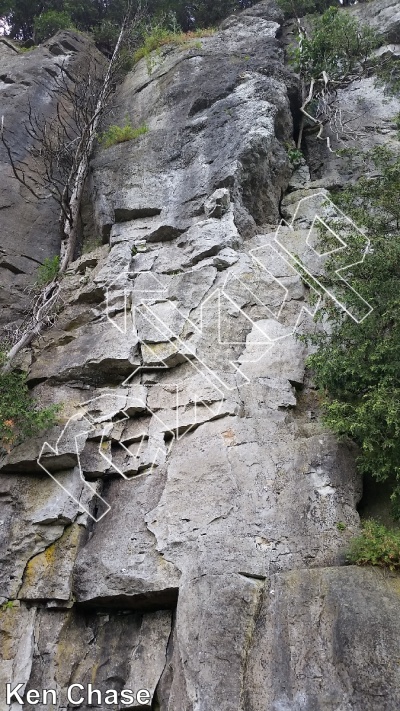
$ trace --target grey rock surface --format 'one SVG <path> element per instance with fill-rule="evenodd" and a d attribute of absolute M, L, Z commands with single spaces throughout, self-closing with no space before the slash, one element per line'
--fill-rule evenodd
<path fill-rule="evenodd" d="M 167 49 L 155 58 L 151 76 L 145 61 L 140 62 L 136 70 L 128 76 L 119 94 L 120 107 L 112 120 L 131 114 L 134 101 L 134 120 L 137 125 L 148 125 L 149 131 L 137 142 L 125 143 L 99 153 L 93 164 L 92 188 L 95 199 L 95 211 L 99 231 L 106 237 L 114 223 L 159 215 L 166 225 L 173 225 L 203 215 L 204 203 L 216 189 L 229 188 L 234 203 L 235 217 L 240 233 L 253 233 L 264 219 L 277 219 L 279 201 L 291 172 L 283 143 L 291 137 L 292 125 L 286 81 L 293 94 L 295 81 L 282 64 L 283 55 L 276 37 L 279 27 L 275 21 L 276 7 L 268 2 L 260 10 L 260 16 L 242 14 L 224 25 L 221 33 L 201 39 L 201 48 L 190 44 L 180 52 Z"/>
<path fill-rule="evenodd" d="M 384 85 L 373 76 L 365 75 L 360 79 L 339 90 L 337 96 L 340 119 L 324 129 L 322 137 L 318 139 L 312 131 L 305 141 L 305 147 L 312 180 L 318 181 L 321 187 L 329 189 L 337 188 L 357 178 L 362 172 L 357 160 L 349 163 L 335 154 L 338 149 L 353 149 L 363 152 L 368 151 L 379 145 L 387 144 L 391 146 L 398 144 L 398 132 L 396 127 L 395 116 L 400 112 L 400 101 L 397 92 L 388 92 Z M 359 22 L 372 28 L 382 37 L 383 45 L 375 53 L 385 63 L 389 57 L 397 58 L 400 33 L 400 10 L 397 0 L 373 0 L 373 2 L 359 2 L 346 8 L 345 12 L 351 13 Z M 326 139 L 330 141 L 329 147 Z"/>
<path fill-rule="evenodd" d="M 249 711 L 260 711 L 265 708 L 265 698 L 274 711 L 290 709 L 294 711 L 329 708 L 362 711 L 366 708 L 375 709 L 397 709 L 400 701 L 399 669 L 391 653 L 398 648 L 398 630 L 399 581 L 396 576 L 388 577 L 377 571 L 349 567 L 291 572 L 273 576 L 265 590 L 254 632 L 253 648 L 249 655 L 246 706 Z M 388 627 L 386 621 L 389 617 L 393 623 Z"/>
<path fill-rule="evenodd" d="M 372 27 L 385 37 L 388 43 L 400 43 L 400 9 L 396 0 L 376 0 L 375 2 L 358 4 L 349 8 L 350 12 L 356 16 L 359 20 Z"/>
<path fill-rule="evenodd" d="M 46 258 L 58 254 L 60 246 L 57 205 L 53 199 L 38 200 L 14 178 L 4 145 L 0 141 L 0 199 L 1 221 L 0 250 L 0 327 L 20 323 L 29 308 L 32 299 L 27 290 L 34 284 L 37 270 Z M 97 62 L 104 63 L 104 59 L 84 35 L 61 31 L 55 38 L 46 44 L 27 52 L 20 51 L 9 42 L 0 38 L 0 77 L 1 113 L 4 118 L 4 135 L 15 159 L 26 163 L 25 170 L 28 176 L 35 159 L 30 152 L 30 140 L 25 129 L 29 104 L 35 116 L 51 119 L 57 109 L 53 90 L 63 65 L 72 75 L 75 67 L 89 51 Z"/>
<path fill-rule="evenodd" d="M 306 165 L 294 174 L 286 151 L 293 137 L 292 109 L 298 107 L 297 81 L 285 66 L 279 41 L 281 13 L 270 0 L 227 19 L 216 34 L 184 47 L 164 47 L 149 63 L 140 62 L 118 90 L 110 122 L 122 124 L 127 116 L 150 129 L 140 139 L 97 151 L 91 165 L 90 192 L 98 235 L 104 244 L 73 262 L 62 282 L 62 307 L 55 323 L 23 356 L 33 394 L 44 404 L 63 403 L 59 425 L 41 437 L 28 440 L 4 455 L 0 477 L 0 711 L 17 711 L 18 706 L 5 704 L 5 683 L 22 683 L 25 690 L 47 688 L 58 692 L 52 711 L 71 711 L 65 692 L 71 683 L 91 684 L 103 694 L 108 689 L 149 690 L 152 711 L 398 711 L 399 577 L 344 565 L 348 542 L 359 530 L 357 507 L 363 491 L 352 446 L 336 440 L 321 423 L 319 399 L 306 370 L 307 347 L 296 336 L 313 327 L 309 290 L 294 268 L 290 254 L 306 259 L 318 277 L 324 267 L 308 240 L 316 213 L 326 217 L 329 188 L 345 179 L 336 164 L 326 157 L 318 176 L 315 167 L 322 154 L 309 143 L 311 176 Z M 381 127 L 395 104 L 381 106 L 374 93 L 375 114 L 365 121 Z M 121 701 L 104 706 L 104 698 L 96 707 L 122 711 Z M 57 39 L 44 50 L 57 59 Z M 383 137 L 370 131 L 369 144 Z M 86 697 L 78 708 L 93 708 Z M 50 711 L 43 702 L 33 708 Z"/>

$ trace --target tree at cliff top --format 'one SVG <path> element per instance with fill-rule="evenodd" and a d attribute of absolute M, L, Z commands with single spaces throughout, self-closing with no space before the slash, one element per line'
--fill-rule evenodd
<path fill-rule="evenodd" d="M 346 6 L 355 4 L 356 0 L 277 0 L 279 6 L 284 12 L 286 18 L 301 18 L 310 14 L 321 14 L 331 7 Z M 357 0 L 359 1 L 366 1 L 364 0 Z"/>
<path fill-rule="evenodd" d="M 371 54 L 381 41 L 376 32 L 366 25 L 362 25 L 353 16 L 337 7 L 331 7 L 320 16 L 313 18 L 310 33 L 299 22 L 299 35 L 297 45 L 289 50 L 291 62 L 301 78 L 302 92 L 302 103 L 301 110 L 303 115 L 299 133 L 297 148 L 301 147 L 303 131 L 306 125 L 319 129 L 318 138 L 323 138 L 324 127 L 328 126 L 338 138 L 347 131 L 342 121 L 342 108 L 338 99 L 338 91 L 364 76 L 369 71 Z M 328 136 L 327 143 L 330 149 L 330 140 Z"/>
<path fill-rule="evenodd" d="M 58 13 L 61 23 L 68 16 L 71 25 L 83 31 L 92 31 L 101 27 L 105 28 L 114 25 L 120 25 L 127 11 L 128 5 L 132 5 L 135 11 L 139 5 L 152 17 L 158 18 L 169 13 L 174 13 L 180 26 L 184 30 L 200 27 L 209 26 L 219 21 L 231 13 L 245 8 L 255 4 L 255 0 L 197 0 L 190 2 L 183 0 L 135 0 L 131 3 L 127 0 L 0 0 L 0 17 L 5 17 L 10 28 L 10 35 L 14 38 L 26 41 L 35 38 L 35 21 L 51 12 L 54 21 Z"/>
<path fill-rule="evenodd" d="M 321 13 L 330 7 L 339 4 L 334 0 L 278 0 L 278 4 L 283 11 L 286 18 L 298 17 L 302 17 L 308 14 Z"/>
<path fill-rule="evenodd" d="M 317 352 L 309 359 L 317 385 L 323 394 L 325 421 L 337 434 L 347 436 L 354 440 L 360 448 L 358 463 L 361 472 L 371 475 L 379 481 L 388 480 L 394 483 L 392 499 L 396 516 L 400 518 L 400 201 L 400 153 L 383 145 L 362 156 L 355 155 L 356 164 L 362 176 L 355 184 L 336 194 L 335 200 L 343 211 L 365 230 L 372 243 L 363 262 L 346 271 L 345 276 L 355 291 L 347 294 L 350 311 L 357 306 L 359 293 L 373 308 L 372 313 L 359 324 L 327 303 L 320 316 L 329 318 L 332 331 L 321 333 L 312 339 L 317 346 Z M 360 260 L 366 240 L 358 234 L 350 239 L 352 254 L 336 252 L 334 261 L 328 264 L 327 279 L 337 280 L 336 269 Z"/>

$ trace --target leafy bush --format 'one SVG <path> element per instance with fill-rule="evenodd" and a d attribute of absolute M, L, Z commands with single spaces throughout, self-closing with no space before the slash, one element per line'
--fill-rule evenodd
<path fill-rule="evenodd" d="M 361 175 L 358 181 L 332 197 L 340 208 L 365 230 L 371 241 L 371 247 L 362 263 L 358 264 L 365 248 L 366 240 L 360 235 L 350 235 L 347 248 L 343 254 L 337 252 L 327 264 L 327 287 L 339 282 L 335 271 L 349 264 L 354 265 L 344 273 L 354 291 L 346 290 L 347 309 L 354 314 L 359 307 L 359 294 L 373 307 L 372 313 L 359 324 L 328 302 L 319 313 L 319 319 L 330 318 L 330 331 L 320 333 L 310 339 L 317 348 L 309 360 L 317 385 L 324 397 L 323 410 L 325 422 L 337 435 L 351 438 L 359 447 L 358 465 L 361 472 L 370 475 L 378 481 L 396 480 L 391 497 L 396 518 L 400 516 L 400 220 L 400 154 L 384 146 L 373 149 L 368 154 L 352 156 Z"/>
<path fill-rule="evenodd" d="M 72 20 L 68 12 L 64 11 L 49 10 L 49 11 L 43 13 L 34 19 L 34 33 L 35 43 L 40 44 L 53 36 L 58 31 L 73 28 Z"/>
<path fill-rule="evenodd" d="M 302 151 L 298 149 L 294 148 L 288 148 L 288 156 L 291 163 L 294 168 L 299 167 L 301 164 L 304 158 Z"/>
<path fill-rule="evenodd" d="M 162 46 L 172 42 L 171 38 L 175 37 L 175 33 L 162 26 L 157 25 L 144 33 L 142 46 L 137 49 L 134 54 L 134 62 L 137 63 L 140 59 L 148 57 L 153 51 L 157 50 Z"/>
<path fill-rule="evenodd" d="M 318 128 L 318 136 L 322 137 L 325 128 L 330 127 L 339 138 L 337 115 L 341 115 L 338 90 L 367 74 L 370 69 L 372 50 L 382 42 L 377 33 L 368 26 L 359 24 L 356 18 L 337 7 L 330 7 L 320 16 L 313 16 L 311 23 L 311 31 L 306 33 L 300 22 L 298 27 L 299 37 L 297 43 L 288 48 L 289 60 L 301 78 L 302 96 L 301 119 L 297 140 L 297 148 L 301 147 L 304 130 L 308 128 Z"/>
<path fill-rule="evenodd" d="M 120 31 L 120 26 L 113 22 L 107 19 L 103 21 L 93 29 L 93 38 L 98 48 L 107 54 L 111 55 L 114 47 L 115 47 Z"/>
<path fill-rule="evenodd" d="M 381 58 L 383 57 L 376 57 L 371 64 L 377 79 L 377 84 L 383 87 L 386 95 L 398 96 L 400 92 L 400 58 L 392 53 L 392 56 Z"/>
<path fill-rule="evenodd" d="M 394 531 L 389 529 L 373 520 L 368 520 L 362 523 L 362 534 L 354 539 L 351 543 L 347 557 L 348 562 L 361 566 L 368 565 L 377 566 L 387 568 L 393 571 L 400 568 L 400 531 Z"/>
<path fill-rule="evenodd" d="M 27 437 L 36 435 L 56 422 L 56 415 L 59 410 L 59 406 L 53 406 L 41 409 L 30 395 L 27 385 L 25 374 L 14 370 L 6 373 L 0 371 L 0 450 L 7 452 Z M 4 353 L 0 353 L 0 368 L 4 363 L 6 358 Z"/>
<path fill-rule="evenodd" d="M 324 71 L 328 76 L 330 81 L 339 81 L 350 78 L 352 74 L 358 75 L 358 67 L 366 62 L 374 48 L 378 46 L 380 41 L 375 31 L 368 26 L 359 24 L 356 18 L 336 7 L 331 7 L 322 15 L 313 19 L 312 33 L 307 37 L 303 36 L 301 44 L 291 52 L 291 61 L 298 72 L 308 80 L 321 78 Z"/>
<path fill-rule="evenodd" d="M 38 289 L 42 288 L 53 281 L 53 280 L 57 275 L 59 268 L 60 261 L 60 257 L 57 255 L 50 258 L 46 258 L 43 263 L 38 269 L 35 285 Z"/>
<path fill-rule="evenodd" d="M 278 0 L 278 4 L 284 13 L 285 18 L 302 17 L 308 14 L 322 13 L 330 7 L 333 6 L 337 6 L 337 2 L 334 0 Z"/>
<path fill-rule="evenodd" d="M 111 125 L 104 133 L 99 136 L 99 140 L 104 148 L 108 148 L 117 144 L 129 141 L 134 140 L 140 136 L 145 134 L 148 132 L 148 128 L 145 124 L 135 129 L 134 129 L 128 119 L 125 124 L 121 127 L 117 125 Z"/>

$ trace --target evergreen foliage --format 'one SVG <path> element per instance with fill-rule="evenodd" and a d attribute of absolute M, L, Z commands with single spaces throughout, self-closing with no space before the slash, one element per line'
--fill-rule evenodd
<path fill-rule="evenodd" d="M 333 197 L 340 208 L 364 229 L 372 243 L 363 262 L 354 266 L 344 274 L 356 293 L 347 289 L 346 296 L 349 311 L 356 312 L 359 305 L 358 292 L 373 308 L 372 313 L 359 324 L 328 303 L 319 313 L 320 319 L 330 318 L 330 329 L 310 338 L 318 348 L 309 360 L 317 385 L 324 395 L 324 418 L 329 427 L 339 435 L 349 437 L 358 444 L 360 452 L 358 462 L 360 471 L 373 476 L 378 481 L 395 479 L 392 497 L 394 515 L 400 517 L 400 201 L 400 153 L 388 147 L 380 146 L 361 156 L 353 151 L 352 158 L 361 176 L 358 181 Z M 338 251 L 327 265 L 327 288 L 338 282 L 336 269 L 361 260 L 366 240 L 358 234 L 348 236 L 348 247 L 342 255 Z"/>
<path fill-rule="evenodd" d="M 360 24 L 355 17 L 346 12 L 340 11 L 338 7 L 330 7 L 320 16 L 313 17 L 312 30 L 309 36 L 302 37 L 301 45 L 293 49 L 291 57 L 295 70 L 303 76 L 307 81 L 320 79 L 324 72 L 330 80 L 336 83 L 351 80 L 360 74 L 359 68 L 365 65 L 373 50 L 378 46 L 380 41 L 375 31 L 367 25 Z"/>
<path fill-rule="evenodd" d="M 82 31 L 93 32 L 100 41 L 100 46 L 107 38 L 107 43 L 115 41 L 116 31 L 120 27 L 128 6 L 128 0 L 0 0 L 0 17 L 5 18 L 10 26 L 10 37 L 24 41 L 33 40 L 36 27 L 40 37 L 43 36 L 43 27 L 48 27 L 51 23 L 59 29 L 57 21 L 63 25 L 67 22 Z M 156 23 L 168 14 L 174 13 L 180 31 L 187 31 L 215 24 L 231 13 L 254 5 L 256 0 L 198 0 L 195 4 L 185 0 L 149 0 L 146 4 L 147 17 Z M 139 0 L 133 0 L 133 12 Z"/>
<path fill-rule="evenodd" d="M 73 27 L 72 21 L 70 15 L 64 11 L 61 12 L 53 10 L 49 10 L 34 19 L 34 39 L 35 43 L 40 44 L 53 36 L 58 30 L 72 29 Z"/>

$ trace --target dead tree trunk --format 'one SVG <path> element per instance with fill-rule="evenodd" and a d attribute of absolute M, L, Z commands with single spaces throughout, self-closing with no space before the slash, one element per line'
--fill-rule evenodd
<path fill-rule="evenodd" d="M 15 177 L 38 199 L 44 199 L 43 188 L 58 202 L 61 208 L 60 220 L 62 236 L 59 271 L 56 277 L 42 292 L 36 301 L 28 324 L 18 341 L 9 351 L 2 372 L 10 371 L 13 360 L 18 353 L 38 336 L 48 324 L 60 292 L 60 278 L 65 272 L 74 257 L 79 233 L 79 216 L 83 193 L 98 128 L 112 91 L 118 69 L 118 61 L 128 21 L 127 15 L 122 26 L 116 46 L 100 88 L 92 111 L 88 115 L 83 108 L 82 116 L 78 120 L 79 135 L 74 138 L 71 134 L 74 130 L 69 119 L 65 117 L 65 105 L 61 99 L 57 107 L 57 125 L 39 127 L 38 119 L 28 112 L 29 123 L 28 134 L 42 146 L 46 157 L 43 173 L 28 177 L 25 165 L 15 161 L 4 134 L 4 118 L 3 116 L 0 137 L 6 148 Z M 59 175 L 60 155 L 65 145 L 73 145 L 78 140 L 78 144 L 69 160 L 67 175 Z M 66 89 L 67 98 L 74 101 L 74 87 Z M 56 142 L 61 133 L 65 144 L 62 149 Z"/>
<path fill-rule="evenodd" d="M 69 202 L 69 216 L 64 219 L 64 239 L 61 246 L 60 264 L 59 273 L 63 274 L 72 260 L 75 252 L 79 229 L 79 215 L 84 187 L 88 171 L 90 158 L 92 154 L 98 127 L 107 102 L 112 90 L 112 85 L 114 74 L 127 24 L 127 18 L 125 18 L 113 55 L 110 61 L 94 114 L 84 131 L 77 153 L 78 163 L 75 174 L 72 193 Z"/>

